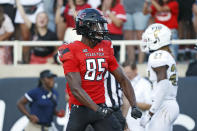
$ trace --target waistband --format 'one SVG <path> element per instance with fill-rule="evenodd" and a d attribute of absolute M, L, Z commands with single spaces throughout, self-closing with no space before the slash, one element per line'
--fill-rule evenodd
<path fill-rule="evenodd" d="M 42 126 L 45 127 L 50 127 L 51 125 L 51 123 L 37 123 L 37 124 Z"/>
<path fill-rule="evenodd" d="M 169 98 L 165 98 L 164 101 L 176 100 L 176 98 L 174 97 L 167 97 Z"/>
<path fill-rule="evenodd" d="M 83 107 L 87 107 L 83 105 L 79 105 L 71 104 L 71 107 L 77 107 L 75 108 Z M 102 104 L 96 104 L 102 107 L 107 107 L 105 103 L 100 103 Z"/>

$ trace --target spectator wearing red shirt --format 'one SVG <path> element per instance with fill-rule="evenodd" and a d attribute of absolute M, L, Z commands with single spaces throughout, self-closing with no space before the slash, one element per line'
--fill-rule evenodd
<path fill-rule="evenodd" d="M 79 11 L 87 8 L 91 8 L 91 7 L 88 3 L 87 5 L 87 0 L 69 0 L 68 3 L 65 8 L 64 13 L 64 20 L 65 18 L 67 28 L 65 33 L 64 40 L 67 42 L 73 42 L 75 40 L 81 40 L 81 35 L 77 35 L 75 30 L 73 30 L 75 27 L 75 18 L 77 14 L 78 11 L 79 13 Z"/>
<path fill-rule="evenodd" d="M 151 0 L 151 5 L 149 8 L 147 0 L 146 2 L 145 2 L 143 11 L 145 15 L 146 14 L 151 13 L 151 14 L 154 18 L 155 19 L 155 23 L 160 23 L 165 25 L 169 28 L 171 29 L 172 33 L 172 39 L 178 39 L 178 31 L 177 33 L 178 26 L 178 22 L 179 6 L 177 1 L 173 0 L 161 0 L 155 1 L 157 0 Z M 171 48 L 172 52 L 176 59 L 177 58 L 178 46 L 179 45 L 172 45 Z"/>
<path fill-rule="evenodd" d="M 123 38 L 123 33 L 122 31 L 123 27 L 123 23 L 126 22 L 126 14 L 125 10 L 123 6 L 120 2 L 120 0 L 101 0 L 102 3 L 100 8 L 106 17 L 108 22 L 108 27 L 110 38 L 113 40 L 122 40 Z M 119 56 L 120 46 L 116 46 L 114 47 L 115 55 L 116 58 L 119 62 Z"/>

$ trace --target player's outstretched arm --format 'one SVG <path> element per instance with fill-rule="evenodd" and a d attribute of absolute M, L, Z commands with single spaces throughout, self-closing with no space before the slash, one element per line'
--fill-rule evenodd
<path fill-rule="evenodd" d="M 150 110 L 150 115 L 151 113 L 154 114 L 156 112 L 162 103 L 167 91 L 169 87 L 170 82 L 169 81 L 167 78 L 167 72 L 168 66 L 166 66 L 168 65 L 162 66 L 154 68 L 153 69 L 155 72 L 157 76 L 157 84 L 154 86 L 158 86 L 154 88 L 156 88 L 155 94 L 153 98 L 153 102 L 151 107 Z"/>
<path fill-rule="evenodd" d="M 95 111 L 98 111 L 96 110 L 100 107 L 95 103 L 94 103 L 92 99 L 89 96 L 83 89 L 82 87 L 81 89 L 81 80 L 80 73 L 78 72 L 71 72 L 69 73 L 65 76 L 67 81 L 68 81 L 68 83 L 72 93 L 77 100 L 82 104 L 86 106 Z"/>
<path fill-rule="evenodd" d="M 123 90 L 124 94 L 127 98 L 132 108 L 131 116 L 136 119 L 139 118 L 141 118 L 142 114 L 140 110 L 137 108 L 136 104 L 136 100 L 134 91 L 132 86 L 131 83 L 127 77 L 124 73 L 121 67 L 118 67 L 117 69 L 112 72 L 111 73 L 115 76 L 116 80 L 120 83 L 120 86 Z"/>
<path fill-rule="evenodd" d="M 169 85 L 170 84 L 168 79 L 167 78 L 167 72 L 168 66 L 164 65 L 166 66 L 162 66 L 154 68 L 153 69 L 155 72 L 157 76 L 157 84 L 152 88 L 155 88 L 155 93 L 153 98 L 152 99 L 152 105 L 148 113 L 143 117 L 142 118 L 140 122 L 140 125 L 143 127 L 145 127 L 150 120 L 151 118 L 158 109 L 162 103 L 164 98 L 165 98 L 166 92 L 168 91 Z"/>

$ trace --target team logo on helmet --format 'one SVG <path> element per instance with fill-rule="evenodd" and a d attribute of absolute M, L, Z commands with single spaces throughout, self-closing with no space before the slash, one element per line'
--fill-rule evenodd
<path fill-rule="evenodd" d="M 159 32 L 160 34 L 160 29 L 156 29 L 154 32 L 154 36 L 156 40 L 156 41 L 160 41 L 159 37 L 158 36 Z"/>
<path fill-rule="evenodd" d="M 86 15 L 85 11 L 84 13 L 83 11 L 79 16 L 80 19 L 83 19 Z"/>

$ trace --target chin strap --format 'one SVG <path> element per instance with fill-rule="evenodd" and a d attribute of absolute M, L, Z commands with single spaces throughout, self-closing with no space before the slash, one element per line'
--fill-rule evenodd
<path fill-rule="evenodd" d="M 108 40 L 111 41 L 111 38 L 108 36 L 104 36 L 104 40 Z"/>

